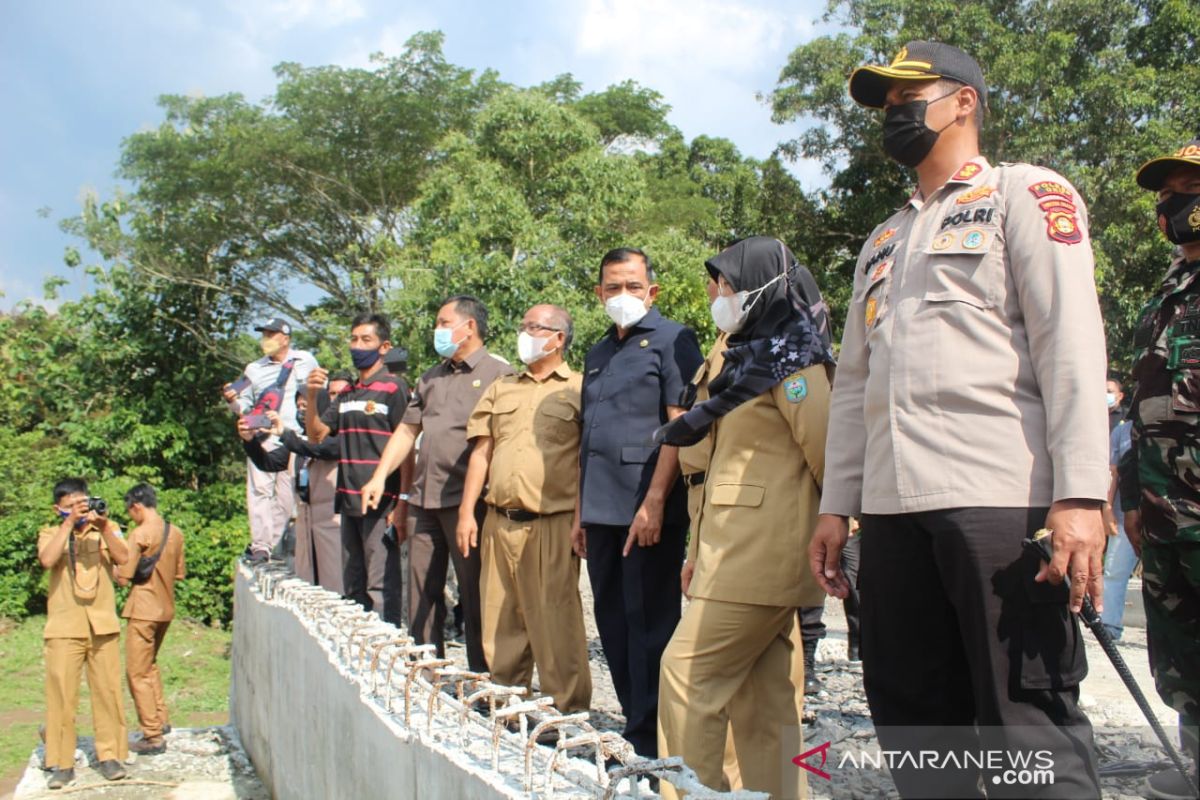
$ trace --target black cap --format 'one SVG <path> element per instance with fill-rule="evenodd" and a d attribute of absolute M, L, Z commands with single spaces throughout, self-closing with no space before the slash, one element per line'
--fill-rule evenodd
<path fill-rule="evenodd" d="M 260 332 L 281 332 L 290 337 L 292 331 L 290 323 L 280 318 L 272 318 L 266 322 L 255 327 L 254 330 Z"/>
<path fill-rule="evenodd" d="M 1161 189 L 1166 178 L 1173 170 L 1182 165 L 1188 165 L 1200 167 L 1200 138 L 1196 138 L 1185 145 L 1171 155 L 1155 158 L 1148 161 L 1139 168 L 1136 177 L 1137 183 L 1143 188 L 1153 191 Z"/>
<path fill-rule="evenodd" d="M 852 98 L 862 106 L 881 109 L 885 104 L 886 93 L 895 81 L 925 81 L 944 78 L 960 82 L 975 89 L 983 106 L 987 106 L 987 91 L 982 71 L 977 62 L 969 54 L 954 46 L 936 42 L 912 41 L 902 47 L 889 66 L 867 65 L 856 68 L 849 78 L 849 91 Z"/>

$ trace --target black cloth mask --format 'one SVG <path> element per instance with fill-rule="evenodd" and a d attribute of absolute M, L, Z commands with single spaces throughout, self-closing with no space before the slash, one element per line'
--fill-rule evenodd
<path fill-rule="evenodd" d="M 955 121 L 953 120 L 941 129 L 937 130 L 930 129 L 925 123 L 926 112 L 928 105 L 956 94 L 956 90 L 930 101 L 914 100 L 906 103 L 890 106 L 886 109 L 883 127 L 883 146 L 886 153 L 892 158 L 906 167 L 914 168 L 922 162 L 932 149 L 943 130 Z"/>
<path fill-rule="evenodd" d="M 1200 241 L 1200 194 L 1175 193 L 1170 197 L 1155 205 L 1160 227 L 1168 240 L 1174 244 L 1181 245 Z"/>

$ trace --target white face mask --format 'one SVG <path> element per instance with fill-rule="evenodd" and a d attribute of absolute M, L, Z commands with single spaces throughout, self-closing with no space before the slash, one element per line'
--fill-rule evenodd
<path fill-rule="evenodd" d="M 524 364 L 529 365 L 539 360 L 553 352 L 544 350 L 551 336 L 535 337 L 526 332 L 521 332 L 518 337 L 517 346 L 519 358 Z"/>
<path fill-rule="evenodd" d="M 1106 393 L 1106 399 L 1107 405 L 1110 410 L 1114 409 L 1117 404 L 1116 394 L 1109 392 L 1111 393 Z"/>
<path fill-rule="evenodd" d="M 640 321 L 649 312 L 644 300 L 626 293 L 622 293 L 608 299 L 605 304 L 605 310 L 609 317 L 619 328 L 626 329 Z"/>
<path fill-rule="evenodd" d="M 726 333 L 733 334 L 738 332 L 742 327 L 751 310 L 767 288 L 777 281 L 784 277 L 786 273 L 782 273 L 759 288 L 750 292 L 743 290 L 731 295 L 718 295 L 711 305 L 710 310 L 714 323 L 718 328 Z"/>

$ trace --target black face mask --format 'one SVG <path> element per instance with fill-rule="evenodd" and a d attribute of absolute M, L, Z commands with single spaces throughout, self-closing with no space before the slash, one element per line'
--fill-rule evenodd
<path fill-rule="evenodd" d="M 922 162 L 934 146 L 942 130 L 954 123 L 954 119 L 941 129 L 935 131 L 926 126 L 925 121 L 927 106 L 955 94 L 956 90 L 930 101 L 916 100 L 886 108 L 883 129 L 883 146 L 886 153 L 892 158 L 906 167 L 914 168 Z"/>
<path fill-rule="evenodd" d="M 1176 193 L 1156 205 L 1156 210 L 1159 220 L 1159 225 L 1167 239 L 1174 244 L 1181 245 L 1200 241 L 1200 194 Z"/>

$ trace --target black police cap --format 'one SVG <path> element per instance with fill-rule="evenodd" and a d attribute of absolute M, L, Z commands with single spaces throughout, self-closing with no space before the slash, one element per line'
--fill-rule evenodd
<path fill-rule="evenodd" d="M 897 81 L 919 82 L 945 78 L 973 87 L 978 94 L 982 105 L 987 106 L 987 91 L 982 71 L 977 62 L 969 54 L 954 46 L 936 42 L 912 41 L 903 46 L 890 65 L 864 65 L 854 70 L 849 79 L 849 91 L 852 98 L 862 106 L 881 109 L 885 104 L 887 91 Z"/>

